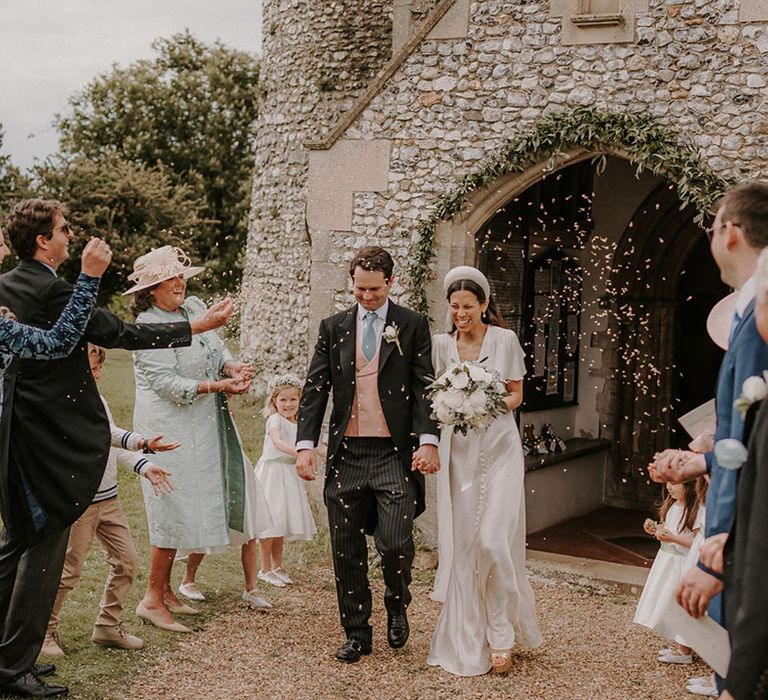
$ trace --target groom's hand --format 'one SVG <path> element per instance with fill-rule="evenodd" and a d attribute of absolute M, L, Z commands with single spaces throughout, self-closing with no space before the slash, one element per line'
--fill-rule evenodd
<path fill-rule="evenodd" d="M 296 461 L 296 469 L 298 474 L 303 480 L 312 481 L 316 479 L 317 469 L 317 464 L 314 450 L 309 449 L 306 449 L 298 451 Z"/>
<path fill-rule="evenodd" d="M 423 444 L 414 453 L 412 459 L 412 471 L 419 471 L 424 474 L 429 474 L 437 472 L 440 468 L 440 464 L 438 452 L 438 448 L 434 445 L 430 444 Z"/>

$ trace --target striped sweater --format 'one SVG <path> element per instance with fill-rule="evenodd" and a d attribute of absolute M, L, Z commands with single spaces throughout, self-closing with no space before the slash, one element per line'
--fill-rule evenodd
<path fill-rule="evenodd" d="M 117 497 L 117 465 L 129 468 L 141 475 L 151 464 L 139 450 L 144 437 L 133 432 L 125 430 L 115 425 L 113 417 L 105 398 L 100 396 L 109 420 L 111 432 L 111 445 L 104 474 L 100 485 L 92 501 L 92 504 Z"/>

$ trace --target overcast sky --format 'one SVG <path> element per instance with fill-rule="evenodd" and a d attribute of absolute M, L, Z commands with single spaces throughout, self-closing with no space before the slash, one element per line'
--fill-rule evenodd
<path fill-rule="evenodd" d="M 2 152 L 11 155 L 15 164 L 24 167 L 57 151 L 57 135 L 52 123 L 55 114 L 66 111 L 68 98 L 98 74 L 109 69 L 115 63 L 125 66 L 138 59 L 152 57 L 151 42 L 159 36 L 166 37 L 188 28 L 193 34 L 207 43 L 219 39 L 231 47 L 258 53 L 261 39 L 260 0 L 0 0 L 0 121 L 5 133 Z"/>

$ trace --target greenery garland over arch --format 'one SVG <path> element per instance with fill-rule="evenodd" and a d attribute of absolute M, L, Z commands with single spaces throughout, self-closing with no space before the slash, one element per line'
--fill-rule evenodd
<path fill-rule="evenodd" d="M 539 122 L 532 130 L 514 136 L 479 170 L 464 176 L 454 188 L 434 201 L 432 213 L 418 228 L 419 235 L 409 269 L 411 306 L 422 313 L 428 314 L 426 286 L 430 278 L 435 232 L 440 221 L 450 219 L 462 211 L 471 193 L 505 175 L 522 172 L 546 158 L 548 169 L 555 170 L 567 151 L 574 148 L 604 152 L 596 158 L 598 171 L 604 168 L 607 155 L 613 151 L 619 151 L 638 167 L 638 173 L 647 170 L 673 183 L 683 206 L 692 205 L 698 210 L 697 220 L 701 221 L 714 202 L 723 195 L 729 184 L 709 167 L 692 144 L 682 142 L 677 134 L 648 113 L 614 113 L 590 107 L 579 107 L 567 113 L 550 116 Z"/>

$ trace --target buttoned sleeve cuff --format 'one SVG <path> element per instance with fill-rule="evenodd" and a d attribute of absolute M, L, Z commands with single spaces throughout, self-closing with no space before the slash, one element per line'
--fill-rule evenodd
<path fill-rule="evenodd" d="M 307 450 L 313 450 L 315 447 L 315 442 L 308 440 L 301 440 L 296 443 L 296 451 Z"/>
<path fill-rule="evenodd" d="M 432 445 L 437 447 L 439 444 L 439 440 L 438 436 L 429 433 L 419 434 L 419 442 L 420 446 L 425 445 Z"/>

